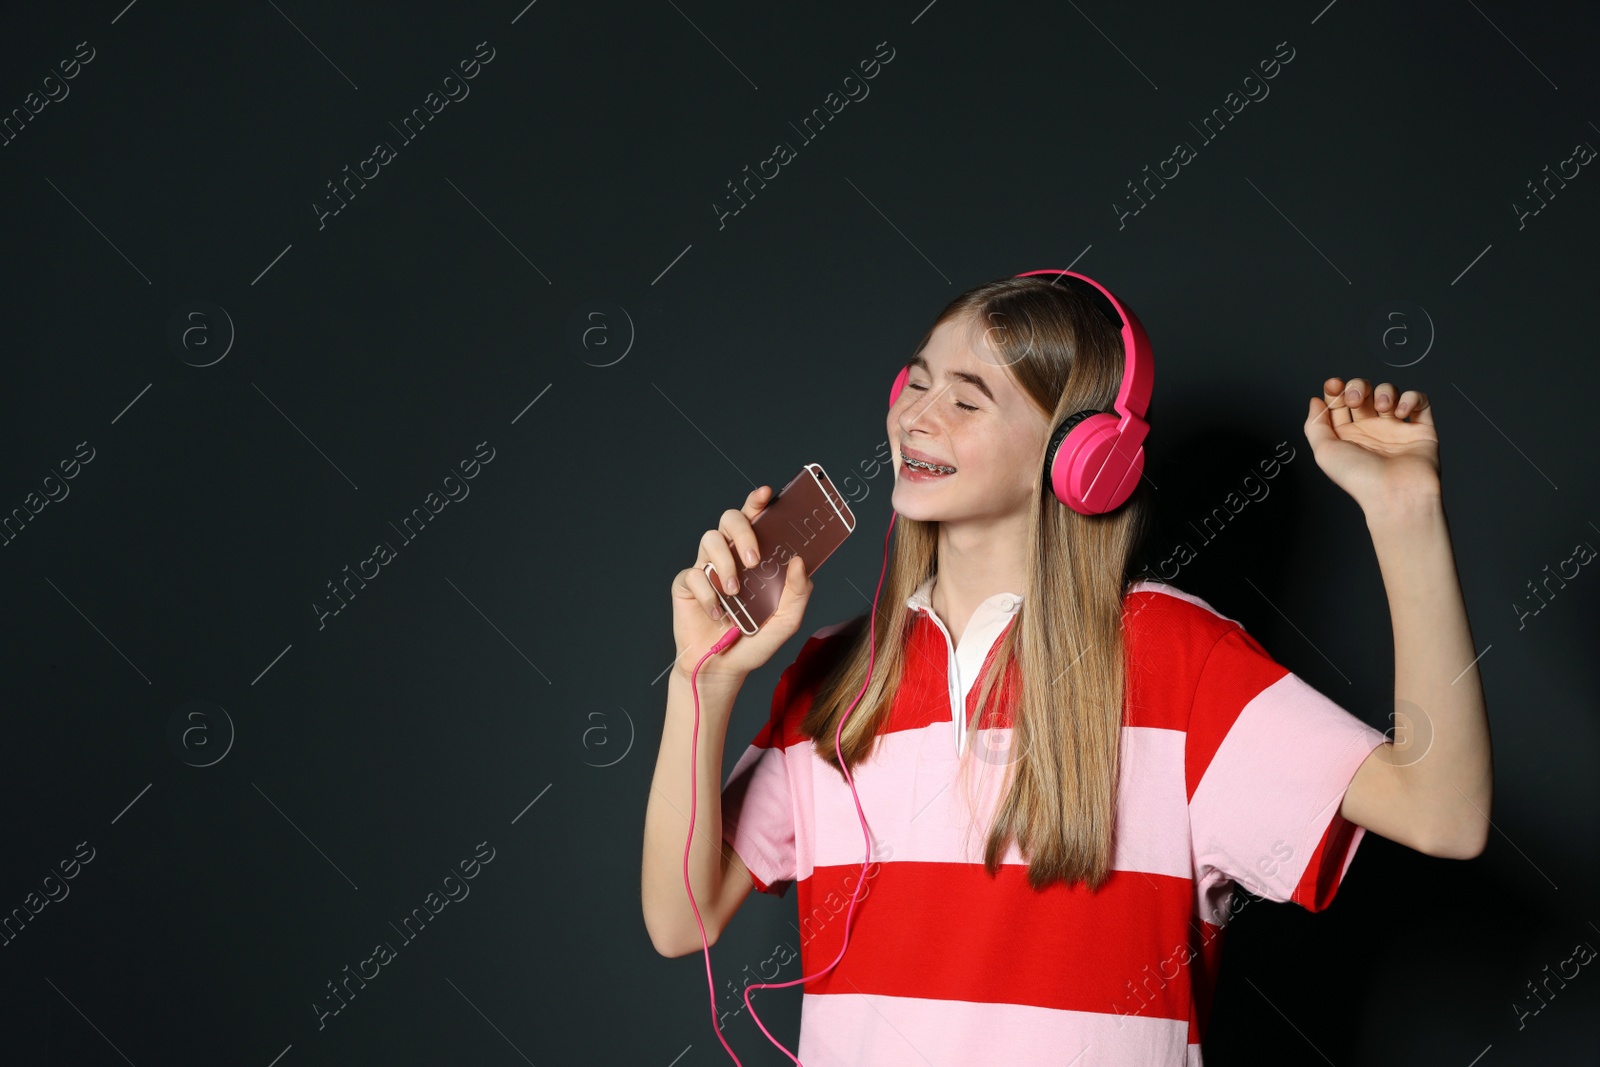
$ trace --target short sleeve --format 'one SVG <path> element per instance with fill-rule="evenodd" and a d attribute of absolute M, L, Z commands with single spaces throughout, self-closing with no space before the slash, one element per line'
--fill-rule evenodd
<path fill-rule="evenodd" d="M 790 704 L 791 690 L 799 658 L 781 674 L 773 695 L 770 717 L 737 761 L 723 787 L 721 797 L 723 839 L 744 861 L 759 891 L 782 897 L 797 876 L 795 820 L 783 726 Z"/>
<path fill-rule="evenodd" d="M 1185 758 L 1195 876 L 1203 891 L 1231 880 L 1263 899 L 1296 903 L 1313 912 L 1324 910 L 1332 901 L 1365 831 L 1338 813 L 1345 793 L 1358 767 L 1386 737 L 1277 662 L 1242 628 L 1236 625 L 1219 636 L 1201 668 L 1186 729 Z"/>

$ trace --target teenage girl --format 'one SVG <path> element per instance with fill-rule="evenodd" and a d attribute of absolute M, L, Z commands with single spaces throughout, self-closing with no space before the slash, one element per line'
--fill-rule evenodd
<path fill-rule="evenodd" d="M 813 586 L 798 556 L 789 560 L 780 607 L 760 631 L 705 659 L 728 627 L 703 565 L 732 576 L 734 554 L 757 564 L 752 521 L 772 498 L 762 485 L 701 536 L 695 561 L 672 580 L 676 661 L 646 820 L 642 880 L 644 921 L 657 952 L 676 958 L 715 942 L 753 888 L 778 894 L 799 883 L 802 953 L 805 986 L 799 1063 L 1064 1063 L 1196 1064 L 1233 884 L 1316 911 L 1326 907 L 1367 829 L 1432 856 L 1471 859 L 1486 846 L 1492 788 L 1491 745 L 1476 660 L 1443 512 L 1433 411 L 1425 393 L 1333 377 L 1310 403 L 1304 430 L 1318 467 L 1363 508 L 1389 598 L 1395 643 L 1396 738 L 1390 741 L 1277 664 L 1238 624 L 1178 587 L 1131 572 L 1153 505 L 1148 478 L 1121 508 L 1086 516 L 1060 504 L 1041 477 L 1051 431 L 1074 411 L 1111 408 L 1126 364 L 1118 332 L 1076 290 L 1033 276 L 977 285 L 948 304 L 908 359 L 909 379 L 887 413 L 897 528 L 876 612 L 816 632 L 781 678 L 769 721 L 719 788 L 727 725 L 741 684 L 798 631 Z M 1010 772 L 973 794 L 950 787 L 975 763 Z M 834 741 L 844 713 L 842 752 L 875 842 L 870 856 Z M 692 746 L 696 762 L 695 828 L 687 862 L 699 919 L 684 892 Z M 1315 580 L 1333 597 L 1344 588 L 1348 565 L 1332 560 Z"/>

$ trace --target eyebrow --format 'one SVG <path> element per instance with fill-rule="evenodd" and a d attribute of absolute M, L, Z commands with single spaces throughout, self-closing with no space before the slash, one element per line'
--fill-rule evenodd
<path fill-rule="evenodd" d="M 993 394 L 988 386 L 980 376 L 963 371 L 951 370 L 946 372 L 947 377 L 953 378 L 972 385 L 982 392 L 985 397 L 992 403 L 997 403 Z M 931 370 L 925 357 L 919 352 L 911 357 L 908 363 L 908 367 L 921 367 L 931 375 Z"/>

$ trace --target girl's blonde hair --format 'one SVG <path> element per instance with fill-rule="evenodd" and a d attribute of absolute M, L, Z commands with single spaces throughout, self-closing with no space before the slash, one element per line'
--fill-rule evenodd
<path fill-rule="evenodd" d="M 1121 730 L 1127 682 L 1123 627 L 1124 598 L 1150 520 L 1151 500 L 1145 479 L 1129 500 L 1108 514 L 1085 516 L 1060 503 L 1043 482 L 1044 449 L 1040 451 L 1028 551 L 1030 566 L 1022 609 L 990 658 L 990 668 L 979 681 L 976 714 L 968 724 L 961 765 L 965 775 L 978 735 L 1001 701 L 1012 701 L 1012 740 L 1008 753 L 978 750 L 986 766 L 1007 765 L 1009 790 L 997 807 L 984 853 L 987 872 L 994 877 L 1012 839 L 1028 862 L 1028 882 L 1036 891 L 1057 880 L 1098 889 L 1111 873 Z M 1111 410 L 1126 365 L 1119 333 L 1084 296 L 1069 287 L 1034 277 L 1001 279 L 973 287 L 949 302 L 914 350 L 921 353 L 937 326 L 949 320 L 966 318 L 975 352 L 993 351 L 1054 425 L 1081 409 Z M 936 569 L 938 524 L 899 517 L 878 607 L 875 650 L 870 650 L 866 611 L 842 628 L 801 728 L 822 760 L 839 769 L 834 747 L 839 718 L 861 694 L 843 729 L 842 750 L 852 770 L 872 753 L 901 681 L 912 614 L 905 601 Z M 875 662 L 868 684 L 869 650 Z"/>

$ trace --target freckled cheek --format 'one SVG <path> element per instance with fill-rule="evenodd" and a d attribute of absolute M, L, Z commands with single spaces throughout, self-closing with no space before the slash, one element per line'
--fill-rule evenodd
<path fill-rule="evenodd" d="M 1005 472 L 1007 480 L 1019 486 L 1031 484 L 1039 470 L 1035 456 L 1031 453 L 1012 448 L 989 461 L 990 469 Z"/>
<path fill-rule="evenodd" d="M 957 457 L 964 456 L 968 464 L 981 468 L 985 471 L 994 474 L 1002 473 L 1029 462 L 1015 440 L 986 438 L 982 440 L 967 442 L 964 448 L 957 444 Z"/>

